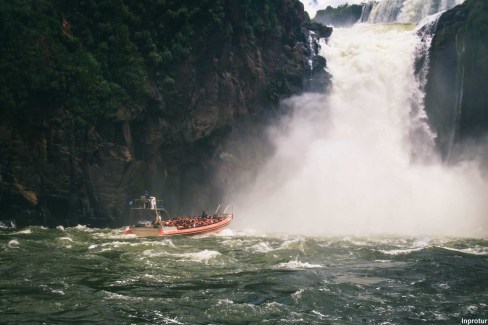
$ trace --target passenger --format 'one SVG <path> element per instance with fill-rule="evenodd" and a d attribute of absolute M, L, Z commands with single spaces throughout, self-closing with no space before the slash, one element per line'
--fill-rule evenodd
<path fill-rule="evenodd" d="M 162 222 L 160 214 L 157 211 L 156 213 L 155 220 L 154 220 L 152 224 L 154 225 L 152 226 L 161 225 L 162 225 Z"/>

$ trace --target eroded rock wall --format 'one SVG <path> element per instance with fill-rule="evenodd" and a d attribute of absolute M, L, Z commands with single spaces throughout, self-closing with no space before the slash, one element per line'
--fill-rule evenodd
<path fill-rule="evenodd" d="M 1 104 L 0 137 L 0 214 L 3 219 L 16 219 L 19 226 L 30 224 L 112 226 L 126 223 L 128 202 L 147 190 L 165 201 L 166 208 L 174 215 L 199 213 L 203 209 L 215 208 L 225 197 L 223 190 L 237 173 L 249 178 L 271 150 L 266 139 L 265 126 L 280 115 L 279 100 L 302 91 L 306 80 L 311 78 L 309 59 L 313 50 L 308 47 L 309 27 L 327 36 L 332 30 L 310 23 L 299 0 L 283 0 L 266 3 L 259 1 L 203 1 L 198 5 L 185 1 L 165 5 L 158 1 L 138 2 L 130 1 L 108 2 L 82 1 L 67 6 L 65 2 L 41 0 L 18 5 L 3 1 L 0 21 L 3 59 Z M 324 59 L 315 58 L 313 67 L 322 79 L 323 87 L 328 88 L 329 76 L 323 73 Z"/>

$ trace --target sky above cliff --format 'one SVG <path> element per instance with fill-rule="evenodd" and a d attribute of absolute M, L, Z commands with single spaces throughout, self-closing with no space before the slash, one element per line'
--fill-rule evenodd
<path fill-rule="evenodd" d="M 360 3 L 365 0 L 300 0 L 304 5 L 305 10 L 308 12 L 310 17 L 312 18 L 316 15 L 317 10 L 324 9 L 328 6 L 336 7 L 336 6 L 347 3 L 352 4 Z"/>

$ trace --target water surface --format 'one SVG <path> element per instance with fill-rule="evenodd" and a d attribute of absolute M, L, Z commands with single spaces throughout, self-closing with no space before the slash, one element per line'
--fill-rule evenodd
<path fill-rule="evenodd" d="M 359 324 L 461 323 L 461 318 L 488 318 L 488 239 L 381 237 L 377 238 L 275 236 L 225 230 L 222 234 L 199 237 L 139 238 L 123 235 L 122 230 L 96 229 L 79 226 L 63 230 L 33 227 L 18 231 L 0 233 L 0 318 L 2 323 L 146 323 L 179 324 L 325 324 Z"/>

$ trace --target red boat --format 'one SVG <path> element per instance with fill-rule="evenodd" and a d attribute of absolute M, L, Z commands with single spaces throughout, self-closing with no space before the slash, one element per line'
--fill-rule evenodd
<path fill-rule="evenodd" d="M 220 207 L 217 210 L 214 215 L 209 216 L 204 213 L 202 215 L 190 217 L 183 217 L 171 218 L 163 220 L 161 216 L 164 212 L 167 216 L 167 211 L 163 208 L 162 201 L 146 195 L 131 202 L 131 222 L 136 219 L 136 223 L 125 230 L 124 235 L 134 234 L 143 237 L 154 236 L 197 235 L 221 231 L 233 220 L 233 214 L 229 213 L 217 213 Z"/>

